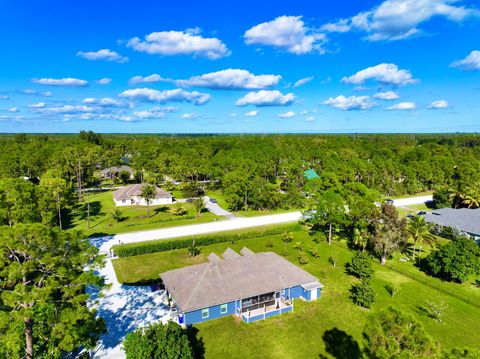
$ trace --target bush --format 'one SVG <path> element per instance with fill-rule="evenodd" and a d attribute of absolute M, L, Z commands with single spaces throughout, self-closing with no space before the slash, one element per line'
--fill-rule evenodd
<path fill-rule="evenodd" d="M 361 283 L 352 285 L 351 290 L 351 298 L 354 303 L 362 307 L 370 309 L 373 304 L 375 300 L 375 294 L 368 282 L 362 281 Z"/>
<path fill-rule="evenodd" d="M 363 280 L 369 280 L 372 276 L 374 271 L 373 270 L 371 260 L 368 254 L 364 252 L 357 251 L 353 256 L 350 262 L 345 265 L 346 269 L 348 273 L 357 277 Z"/>
<path fill-rule="evenodd" d="M 435 321 L 441 322 L 445 311 L 448 309 L 448 305 L 446 301 L 444 300 L 440 300 L 442 301 L 428 301 L 422 306 L 420 308 L 425 314 L 431 318 L 437 320 Z"/>
<path fill-rule="evenodd" d="M 299 258 L 299 263 L 303 265 L 308 263 L 308 259 L 306 255 L 304 254 L 306 253 L 300 253 Z"/>
<path fill-rule="evenodd" d="M 480 274 L 480 247 L 474 241 L 469 239 L 459 238 L 446 245 L 443 246 L 438 250 L 431 253 L 423 260 L 421 264 L 424 270 L 433 275 L 449 281 L 464 282 L 472 275 L 476 275 Z"/>
<path fill-rule="evenodd" d="M 309 253 L 315 258 L 319 258 L 320 256 L 320 252 L 316 247 L 312 247 L 309 249 Z"/>
<path fill-rule="evenodd" d="M 189 248 L 192 242 L 192 238 L 183 238 L 185 239 L 163 240 L 151 241 L 119 245 L 114 246 L 113 250 L 116 256 L 121 257 L 126 257 L 158 252 L 163 252 L 178 249 Z M 256 231 L 241 233 L 229 233 L 213 235 L 208 235 L 195 238 L 195 246 L 205 246 L 218 243 L 232 242 L 233 243 L 239 240 L 264 237 L 280 234 L 285 231 L 285 227 L 281 227 L 277 228 L 272 228 L 260 232 Z M 298 230 L 301 228 L 297 225 L 290 226 L 292 230 Z"/>
<path fill-rule="evenodd" d="M 396 286 L 391 284 L 387 284 L 386 286 L 385 284 L 385 288 L 389 295 L 393 298 L 394 298 L 399 291 L 399 288 Z"/>

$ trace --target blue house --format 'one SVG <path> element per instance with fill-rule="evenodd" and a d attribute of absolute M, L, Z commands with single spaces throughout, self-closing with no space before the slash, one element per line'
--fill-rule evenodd
<path fill-rule="evenodd" d="M 240 250 L 241 255 L 229 248 L 223 253 L 223 259 L 212 253 L 208 257 L 208 262 L 166 272 L 160 275 L 164 284 L 180 324 L 190 325 L 229 315 L 236 315 L 248 323 L 293 311 L 294 299 L 300 298 L 307 301 L 315 300 L 320 297 L 323 286 L 316 278 L 284 258 L 272 252 L 265 252 L 255 253 L 246 248 Z"/>

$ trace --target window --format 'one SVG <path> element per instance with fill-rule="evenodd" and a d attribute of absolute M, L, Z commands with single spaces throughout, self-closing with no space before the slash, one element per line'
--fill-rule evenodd
<path fill-rule="evenodd" d="M 209 309 L 207 308 L 203 309 L 202 310 L 202 319 L 208 318 L 209 316 Z"/>
<path fill-rule="evenodd" d="M 126 199 L 122 199 L 122 203 L 126 203 Z"/>
<path fill-rule="evenodd" d="M 227 313 L 228 307 L 227 309 L 227 304 L 223 304 L 220 306 L 220 310 L 221 314 L 223 314 Z"/>

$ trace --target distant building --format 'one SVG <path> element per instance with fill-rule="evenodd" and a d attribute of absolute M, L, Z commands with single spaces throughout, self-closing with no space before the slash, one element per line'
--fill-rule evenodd
<path fill-rule="evenodd" d="M 119 167 L 115 166 L 105 169 L 104 168 L 101 172 L 101 177 L 105 179 L 110 179 L 117 178 L 120 172 L 128 172 L 130 175 L 130 179 L 134 179 L 134 171 L 131 167 L 124 165 L 123 165 Z"/>
<path fill-rule="evenodd" d="M 303 172 L 304 176 L 307 180 L 317 179 L 315 178 L 320 178 L 320 177 L 314 169 L 309 169 Z"/>
<path fill-rule="evenodd" d="M 236 315 L 248 323 L 293 311 L 293 302 L 297 297 L 309 301 L 314 300 L 320 297 L 323 286 L 315 277 L 273 252 L 265 252 L 255 253 L 246 248 L 241 249 L 241 255 L 229 248 L 224 252 L 223 259 L 212 253 L 208 256 L 208 262 L 166 272 L 160 275 L 167 291 L 172 300 L 180 324 L 189 325 L 230 315 Z"/>
<path fill-rule="evenodd" d="M 443 208 L 434 210 L 430 213 L 422 215 L 428 223 L 430 223 L 444 227 L 451 227 L 456 229 L 462 233 L 468 235 L 476 240 L 480 240 L 480 208 L 476 209 L 471 209 L 463 208 L 459 209 L 447 208 Z"/>
<path fill-rule="evenodd" d="M 114 201 L 117 206 L 142 205 L 147 205 L 147 204 L 141 195 L 143 187 L 147 184 L 133 184 L 121 188 L 114 192 L 113 193 L 113 197 Z M 155 205 L 170 204 L 174 202 L 173 196 L 169 193 L 158 187 L 154 187 L 156 188 L 156 193 L 155 198 L 151 200 L 150 205 Z"/>

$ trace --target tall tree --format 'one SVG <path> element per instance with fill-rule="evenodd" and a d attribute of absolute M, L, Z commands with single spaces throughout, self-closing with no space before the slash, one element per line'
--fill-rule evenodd
<path fill-rule="evenodd" d="M 424 242 L 432 242 L 435 237 L 430 233 L 429 228 L 429 224 L 425 221 L 424 217 L 418 215 L 411 218 L 406 228 L 408 235 L 413 241 L 413 258 L 415 261 L 416 253 L 416 249 L 417 245 L 421 245 Z"/>
<path fill-rule="evenodd" d="M 384 204 L 382 205 L 380 218 L 376 224 L 375 229 L 375 234 L 373 239 L 374 243 L 374 248 L 380 259 L 382 265 L 384 265 L 389 257 L 396 251 L 404 248 L 407 240 L 406 225 L 406 221 L 404 218 L 400 218 L 396 209 L 393 205 Z"/>
<path fill-rule="evenodd" d="M 155 186 L 147 184 L 145 184 L 142 188 L 141 192 L 141 196 L 145 201 L 147 205 L 147 217 L 150 217 L 150 207 L 149 209 L 152 200 L 154 199 L 156 194 L 156 190 Z"/>
<path fill-rule="evenodd" d="M 199 196 L 201 197 L 196 198 L 193 202 L 196 212 L 197 217 L 199 217 L 201 213 L 205 208 L 205 200 L 203 196 Z"/>
<path fill-rule="evenodd" d="M 37 198 L 34 184 L 28 180 L 7 178 L 0 180 L 0 224 L 5 224 L 11 226 L 16 223 L 27 222 L 31 223 L 38 221 L 40 217 L 37 206 Z"/>
<path fill-rule="evenodd" d="M 102 286 L 102 280 L 94 272 L 101 264 L 101 258 L 96 257 L 97 250 L 86 241 L 80 238 L 79 233 L 48 228 L 40 224 L 20 224 L 10 227 L 0 228 L 0 304 L 0 332 L 2 336 L 0 343 L 0 352 L 7 352 L 9 357 L 25 357 L 29 359 L 35 356 L 48 358 L 59 357 L 62 351 L 69 352 L 81 346 L 93 348 L 99 336 L 104 330 L 104 320 L 95 317 L 95 311 L 90 310 L 85 306 L 89 296 L 84 289 L 90 285 Z"/>
<path fill-rule="evenodd" d="M 42 219 L 42 223 L 49 225 L 53 225 L 58 224 L 59 228 L 62 229 L 62 209 L 67 205 L 71 191 L 71 190 L 66 180 L 55 176 L 51 176 L 50 173 L 42 176 L 38 189 L 38 205 Z"/>
<path fill-rule="evenodd" d="M 310 227 L 312 231 L 322 231 L 326 230 L 328 233 L 327 237 L 328 239 L 328 243 L 331 245 L 333 233 L 345 220 L 345 206 L 341 196 L 337 193 L 329 190 L 322 193 L 315 204 L 314 202 L 311 208 L 304 213 L 304 217 L 306 218 L 306 222 Z"/>

